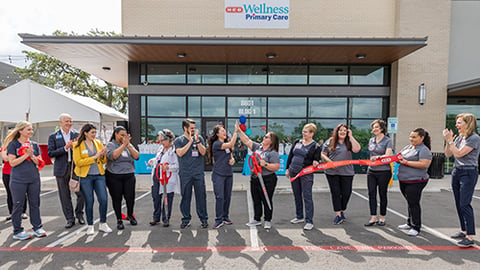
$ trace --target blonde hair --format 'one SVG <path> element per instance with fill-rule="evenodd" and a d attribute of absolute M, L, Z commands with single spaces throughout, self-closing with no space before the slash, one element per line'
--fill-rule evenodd
<path fill-rule="evenodd" d="M 316 133 L 317 129 L 317 126 L 313 123 L 308 123 L 306 124 L 305 124 L 303 128 L 308 130 L 309 132 Z"/>
<path fill-rule="evenodd" d="M 456 116 L 456 120 L 458 120 L 458 118 L 460 118 L 467 124 L 466 129 L 466 134 L 463 134 L 467 137 L 469 136 L 474 132 L 476 132 L 477 126 L 477 121 L 474 115 L 470 113 L 461 113 Z"/>
<path fill-rule="evenodd" d="M 9 143 L 19 138 L 20 137 L 20 133 L 18 132 L 33 124 L 27 121 L 20 121 L 22 122 L 17 123 L 15 127 L 7 136 L 4 141 L 2 149 L 3 148 L 7 148 Z"/>

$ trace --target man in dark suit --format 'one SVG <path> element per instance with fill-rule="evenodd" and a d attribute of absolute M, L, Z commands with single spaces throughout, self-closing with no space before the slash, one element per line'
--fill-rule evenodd
<path fill-rule="evenodd" d="M 83 216 L 84 203 L 84 199 L 81 192 L 76 192 L 77 202 L 75 209 L 73 209 L 72 201 L 69 186 L 69 182 L 73 165 L 72 164 L 73 157 L 72 150 L 72 142 L 79 136 L 78 132 L 71 130 L 72 124 L 72 118 L 69 114 L 62 113 L 59 118 L 61 129 L 51 134 L 48 140 L 48 157 L 55 158 L 54 165 L 54 176 L 56 177 L 58 192 L 64 215 L 67 221 L 65 228 L 72 228 L 75 224 L 75 215 L 80 225 L 85 223 Z"/>

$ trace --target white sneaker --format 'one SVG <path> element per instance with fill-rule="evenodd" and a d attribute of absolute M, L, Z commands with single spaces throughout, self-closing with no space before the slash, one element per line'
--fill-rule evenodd
<path fill-rule="evenodd" d="M 272 225 L 273 224 L 269 221 L 265 221 L 264 224 L 264 229 L 268 229 L 267 230 L 271 229 Z"/>
<path fill-rule="evenodd" d="M 412 228 L 412 229 L 409 230 L 407 234 L 410 236 L 416 236 L 420 233 L 418 231 Z"/>
<path fill-rule="evenodd" d="M 34 230 L 34 235 L 39 238 L 48 236 L 46 235 L 46 231 L 42 228 L 37 229 L 35 232 Z"/>
<path fill-rule="evenodd" d="M 88 235 L 93 235 L 95 233 L 94 228 L 94 226 L 92 225 L 88 225 L 86 233 Z"/>
<path fill-rule="evenodd" d="M 254 220 L 252 221 L 251 221 L 247 223 L 246 222 L 246 226 L 252 227 L 261 225 L 262 224 L 261 221 Z"/>
<path fill-rule="evenodd" d="M 403 225 L 398 225 L 398 229 L 406 230 L 410 230 L 411 228 L 412 227 L 407 224 L 401 224 Z"/>
<path fill-rule="evenodd" d="M 113 231 L 112 230 L 108 225 L 107 223 L 100 223 L 99 228 L 99 230 L 105 232 L 105 233 L 109 233 Z"/>
<path fill-rule="evenodd" d="M 306 223 L 303 229 L 306 230 L 312 230 L 314 227 L 315 226 L 311 223 Z"/>
<path fill-rule="evenodd" d="M 302 223 L 306 220 L 302 219 L 295 218 L 290 221 L 293 225 L 294 224 Z"/>

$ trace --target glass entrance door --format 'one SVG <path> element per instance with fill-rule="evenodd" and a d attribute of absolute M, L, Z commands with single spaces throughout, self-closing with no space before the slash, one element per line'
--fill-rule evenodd
<path fill-rule="evenodd" d="M 217 125 L 223 125 L 225 128 L 225 118 L 205 117 L 203 118 L 202 119 L 202 136 L 205 140 L 208 145 L 208 139 L 211 135 L 213 131 L 213 128 Z M 213 163 L 212 165 L 211 161 L 210 154 L 207 150 L 207 152 L 205 156 L 205 170 L 207 171 L 211 171 Z"/>

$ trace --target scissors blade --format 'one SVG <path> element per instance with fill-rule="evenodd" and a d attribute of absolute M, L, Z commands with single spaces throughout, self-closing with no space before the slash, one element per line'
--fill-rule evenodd
<path fill-rule="evenodd" d="M 266 188 L 264 182 L 263 177 L 261 173 L 257 173 L 259 174 L 257 175 L 261 186 L 266 200 L 267 202 L 267 204 L 270 210 L 272 210 L 272 208 L 268 194 L 266 190 Z"/>

